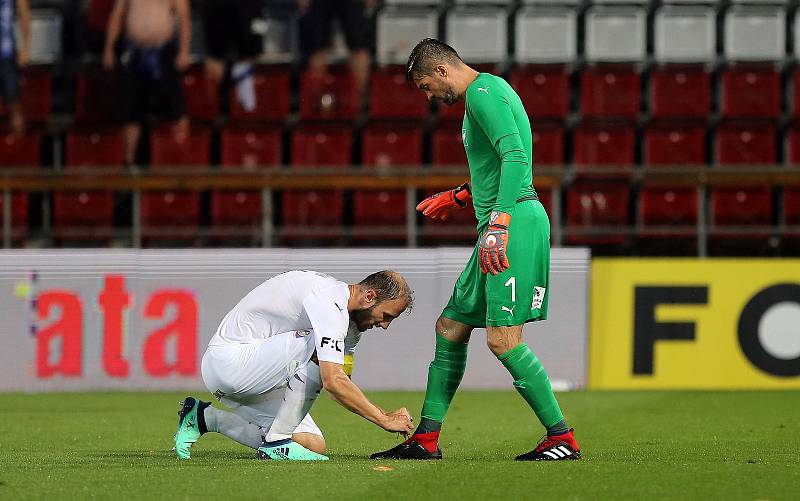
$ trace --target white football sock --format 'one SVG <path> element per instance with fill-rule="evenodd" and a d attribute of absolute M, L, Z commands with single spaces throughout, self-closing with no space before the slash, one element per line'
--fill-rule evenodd
<path fill-rule="evenodd" d="M 256 106 L 256 98 L 254 86 L 254 81 L 252 73 L 252 64 L 245 62 L 236 62 L 231 69 L 231 76 L 236 85 L 236 90 L 237 100 L 245 111 L 252 112 Z"/>
<path fill-rule="evenodd" d="M 290 439 L 295 430 L 308 413 L 322 388 L 322 384 L 319 367 L 316 363 L 310 362 L 290 379 L 284 395 L 284 401 L 277 413 L 273 422 L 265 437 L 266 442 Z"/>
<path fill-rule="evenodd" d="M 218 409 L 209 405 L 205 409 L 203 414 L 208 432 L 217 432 L 249 448 L 256 449 L 260 446 L 262 439 L 262 429 L 257 425 L 253 424 L 236 414 Z"/>

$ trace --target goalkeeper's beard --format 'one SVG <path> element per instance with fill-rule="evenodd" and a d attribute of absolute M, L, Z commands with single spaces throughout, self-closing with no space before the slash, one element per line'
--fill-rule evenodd
<path fill-rule="evenodd" d="M 444 96 L 440 99 L 449 106 L 451 106 L 458 102 L 458 96 L 451 86 L 445 91 Z"/>

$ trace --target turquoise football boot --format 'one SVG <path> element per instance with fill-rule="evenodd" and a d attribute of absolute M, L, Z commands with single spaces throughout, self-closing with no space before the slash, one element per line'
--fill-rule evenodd
<path fill-rule="evenodd" d="M 326 461 L 330 459 L 326 456 L 316 453 L 289 439 L 270 442 L 263 441 L 257 452 L 259 458 L 265 460 L 269 459 L 283 461 Z"/>
<path fill-rule="evenodd" d="M 174 451 L 179 459 L 190 459 L 190 449 L 194 443 L 198 440 L 201 435 L 198 425 L 198 412 L 201 402 L 190 396 L 185 399 L 182 403 L 182 407 L 178 413 L 179 418 L 176 432 L 174 437 L 175 441 Z"/>

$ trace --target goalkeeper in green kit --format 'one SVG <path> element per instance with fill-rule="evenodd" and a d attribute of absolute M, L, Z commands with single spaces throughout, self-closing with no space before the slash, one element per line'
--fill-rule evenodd
<path fill-rule="evenodd" d="M 513 385 L 532 409 L 547 434 L 532 451 L 517 456 L 516 460 L 568 460 L 580 458 L 580 448 L 560 409 L 544 367 L 522 339 L 523 324 L 546 319 L 548 303 L 550 234 L 549 220 L 532 184 L 532 137 L 529 119 L 516 92 L 500 77 L 475 71 L 464 63 L 453 48 L 436 39 L 423 39 L 410 53 L 407 69 L 407 80 L 424 92 L 429 100 L 439 100 L 451 105 L 463 99 L 466 105 L 462 134 L 470 171 L 470 181 L 455 189 L 431 196 L 416 207 L 426 216 L 446 220 L 450 211 L 463 208 L 472 197 L 478 224 L 478 241 L 468 263 L 456 282 L 451 298 L 436 323 L 436 351 L 429 368 L 426 394 L 419 426 L 407 441 L 389 450 L 373 454 L 372 459 L 441 459 L 442 453 L 438 444 L 440 431 L 449 406 L 465 371 L 468 341 L 473 328 L 486 327 L 488 346 L 514 378 Z"/>

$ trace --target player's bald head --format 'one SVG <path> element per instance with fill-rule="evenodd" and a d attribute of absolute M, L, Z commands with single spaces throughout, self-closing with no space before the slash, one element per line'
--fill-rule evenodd
<path fill-rule="evenodd" d="M 416 78 L 427 75 L 433 75 L 436 66 L 441 64 L 456 65 L 463 64 L 463 61 L 455 50 L 447 44 L 437 39 L 431 38 L 425 38 L 416 45 L 409 56 L 407 64 L 407 81 L 412 87 Z"/>
<path fill-rule="evenodd" d="M 375 291 L 376 304 L 391 300 L 400 299 L 405 299 L 407 304 L 406 309 L 410 309 L 413 305 L 413 292 L 403 276 L 401 274 L 391 270 L 383 270 L 365 277 L 358 285 L 364 289 L 370 289 Z"/>

